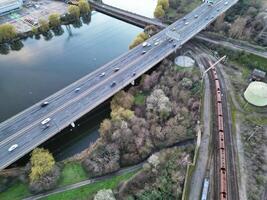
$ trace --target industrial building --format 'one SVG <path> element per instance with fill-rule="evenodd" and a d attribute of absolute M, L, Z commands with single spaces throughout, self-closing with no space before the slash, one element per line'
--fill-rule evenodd
<path fill-rule="evenodd" d="M 23 0 L 0 0 L 0 16 L 4 15 L 19 9 L 21 8 L 23 4 Z"/>

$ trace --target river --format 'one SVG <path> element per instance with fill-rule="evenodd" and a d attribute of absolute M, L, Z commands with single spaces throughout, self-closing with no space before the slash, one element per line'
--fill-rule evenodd
<path fill-rule="evenodd" d="M 59 36 L 55 36 L 47 41 L 43 36 L 38 40 L 34 38 L 29 38 L 23 41 L 23 47 L 18 51 L 10 50 L 8 54 L 0 54 L 0 122 L 5 120 L 61 89 L 80 78 L 127 51 L 129 45 L 136 35 L 142 31 L 142 29 L 97 12 L 93 12 L 90 24 L 84 24 L 78 28 L 62 26 L 64 33 Z M 73 130 L 67 129 L 48 141 L 43 146 L 49 149 L 55 156 L 57 160 L 62 160 L 86 148 L 99 137 L 98 129 L 100 123 L 104 118 L 109 117 L 110 112 L 108 103 L 102 105 L 82 119 L 79 126 Z M 151 17 L 155 6 L 155 0 L 146 0 L 150 3 L 138 3 L 134 0 L 105 0 L 104 2 L 114 6 Z"/>

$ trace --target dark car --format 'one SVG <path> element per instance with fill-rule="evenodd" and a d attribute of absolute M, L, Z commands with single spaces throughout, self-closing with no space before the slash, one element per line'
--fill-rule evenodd
<path fill-rule="evenodd" d="M 116 83 L 114 80 L 111 85 L 111 87 L 113 87 L 117 84 Z"/>
<path fill-rule="evenodd" d="M 50 104 L 48 103 L 50 102 L 46 101 L 42 103 L 41 106 L 42 107 L 46 107 L 46 106 Z"/>

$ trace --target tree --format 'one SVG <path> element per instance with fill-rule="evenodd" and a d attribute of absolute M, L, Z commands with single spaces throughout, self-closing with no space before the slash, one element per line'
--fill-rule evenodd
<path fill-rule="evenodd" d="M 74 5 L 70 5 L 68 8 L 68 11 L 70 15 L 72 18 L 77 20 L 80 16 L 80 11 L 79 7 Z"/>
<path fill-rule="evenodd" d="M 141 32 L 141 33 L 137 35 L 133 42 L 130 44 L 129 49 L 131 49 L 142 43 L 149 38 L 148 34 L 144 32 Z"/>
<path fill-rule="evenodd" d="M 114 107 L 112 110 L 111 114 L 111 118 L 114 120 L 126 120 L 130 119 L 134 116 L 134 112 L 128 109 L 126 109 L 120 106 L 116 106 L 118 107 Z"/>
<path fill-rule="evenodd" d="M 146 101 L 147 111 L 151 111 L 158 114 L 166 115 L 168 116 L 171 111 L 171 103 L 168 98 L 161 89 L 157 89 L 153 91 L 150 96 L 149 95 Z"/>
<path fill-rule="evenodd" d="M 52 14 L 49 16 L 49 22 L 50 26 L 55 27 L 59 26 L 61 23 L 60 19 L 60 15 L 56 13 Z"/>
<path fill-rule="evenodd" d="M 39 26 L 40 24 L 39 30 L 44 33 L 45 31 L 46 33 L 49 29 L 49 24 L 46 20 L 41 18 L 40 20 L 39 18 Z"/>
<path fill-rule="evenodd" d="M 158 5 L 162 6 L 163 9 L 166 10 L 169 8 L 169 0 L 158 0 L 157 6 Z"/>
<path fill-rule="evenodd" d="M 52 155 L 49 151 L 42 148 L 37 148 L 32 152 L 30 162 L 31 169 L 30 174 L 29 176 L 30 180 L 29 188 L 31 192 L 36 193 L 42 192 L 45 191 L 52 189 L 57 185 L 57 181 L 59 180 L 60 176 L 60 171 L 59 167 L 55 164 L 55 161 Z"/>
<path fill-rule="evenodd" d="M 3 24 L 1 25 L 0 26 L 0 42 L 2 42 L 6 40 L 10 40 L 16 37 L 17 35 L 16 30 L 14 26 L 10 24 Z"/>
<path fill-rule="evenodd" d="M 155 9 L 154 13 L 154 17 L 158 18 L 162 18 L 165 14 L 165 11 L 164 11 L 162 6 L 160 5 L 158 5 Z"/>
<path fill-rule="evenodd" d="M 94 200 L 116 200 L 113 193 L 111 189 L 101 189 L 103 190 L 99 190 L 96 195 L 95 194 Z"/>
<path fill-rule="evenodd" d="M 90 10 L 90 6 L 88 2 L 89 1 L 84 0 L 80 0 L 78 4 L 81 14 L 85 14 L 89 12 L 90 12 L 91 8 Z"/>
<path fill-rule="evenodd" d="M 134 102 L 134 98 L 130 93 L 126 93 L 126 92 L 122 90 L 123 91 L 118 92 L 112 99 L 111 104 L 111 109 L 113 109 L 115 107 L 120 106 L 126 109 L 130 109 L 132 106 Z"/>
<path fill-rule="evenodd" d="M 104 121 L 100 124 L 100 128 L 99 130 L 101 138 L 108 140 L 111 138 L 111 132 L 112 124 L 110 120 L 108 119 L 104 119 Z"/>
<path fill-rule="evenodd" d="M 31 153 L 31 157 L 30 161 L 31 165 L 30 180 L 32 182 L 37 181 L 42 176 L 51 171 L 55 165 L 55 161 L 52 155 L 49 151 L 42 148 L 37 148 Z"/>

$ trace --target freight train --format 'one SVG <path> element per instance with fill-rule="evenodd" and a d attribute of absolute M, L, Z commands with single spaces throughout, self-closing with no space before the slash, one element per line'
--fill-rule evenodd
<path fill-rule="evenodd" d="M 215 90 L 215 106 L 216 110 L 217 126 L 218 128 L 216 134 L 218 134 L 218 149 L 215 150 L 219 151 L 219 176 L 220 184 L 219 191 L 220 189 L 219 199 L 222 200 L 227 200 L 227 174 L 226 159 L 225 138 L 224 121 L 222 105 L 222 94 L 220 84 L 217 73 L 215 68 L 214 66 L 211 70 L 212 77 L 214 82 Z"/>

